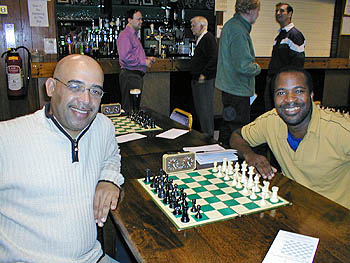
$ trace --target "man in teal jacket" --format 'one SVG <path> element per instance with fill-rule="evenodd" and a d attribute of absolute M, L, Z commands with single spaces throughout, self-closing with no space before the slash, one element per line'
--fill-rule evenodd
<path fill-rule="evenodd" d="M 252 26 L 258 17 L 260 9 L 260 0 L 237 0 L 235 7 L 236 14 L 229 20 L 225 24 L 222 31 L 220 40 L 217 73 L 215 87 L 222 91 L 223 115 L 223 122 L 220 131 L 219 140 L 225 145 L 229 145 L 229 140 L 230 136 L 234 130 L 250 122 L 250 97 L 254 95 L 255 91 L 255 76 L 259 74 L 261 70 L 260 66 L 255 61 L 255 54 L 250 36 Z"/>

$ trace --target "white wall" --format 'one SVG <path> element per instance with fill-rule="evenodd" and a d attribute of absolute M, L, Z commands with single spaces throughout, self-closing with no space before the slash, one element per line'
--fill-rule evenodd
<path fill-rule="evenodd" d="M 305 52 L 307 57 L 329 57 L 330 55 L 333 20 L 334 12 L 335 0 L 309 0 L 305 1 L 297 0 L 277 1 L 261 0 L 261 6 L 259 18 L 253 26 L 251 34 L 255 50 L 256 56 L 271 56 L 272 46 L 274 39 L 278 33 L 279 26 L 275 20 L 275 4 L 282 2 L 287 2 L 293 7 L 294 11 L 292 21 L 299 30 L 303 33 L 306 40 L 306 45 Z M 224 12 L 224 23 L 234 15 L 234 8 L 236 0 L 227 0 L 227 11 Z"/>

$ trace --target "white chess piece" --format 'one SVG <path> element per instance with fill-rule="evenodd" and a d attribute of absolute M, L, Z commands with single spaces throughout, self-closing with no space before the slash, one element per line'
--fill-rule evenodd
<path fill-rule="evenodd" d="M 250 196 L 250 199 L 255 200 L 257 199 L 257 196 L 253 190 Z"/>
<path fill-rule="evenodd" d="M 277 203 L 279 201 L 278 198 L 278 193 L 277 195 L 279 188 L 280 187 L 274 186 L 270 189 L 272 190 L 272 195 L 270 199 L 271 202 L 273 203 Z"/>
<path fill-rule="evenodd" d="M 212 170 L 215 174 L 216 173 L 218 172 L 217 163 L 218 162 L 214 161 L 214 166 Z"/>
<path fill-rule="evenodd" d="M 241 193 L 244 195 L 249 195 L 249 192 L 247 188 L 247 182 L 248 181 L 244 182 L 244 187 Z"/>
<path fill-rule="evenodd" d="M 232 186 L 236 186 L 237 184 L 237 174 L 236 173 L 233 175 Z"/>
<path fill-rule="evenodd" d="M 218 177 L 222 177 L 221 169 L 222 171 L 221 166 L 220 164 L 218 167 L 218 172 L 216 176 Z"/>
<path fill-rule="evenodd" d="M 265 180 L 263 182 L 264 187 L 263 185 L 262 191 L 265 195 L 266 200 L 268 197 L 269 199 L 269 186 L 270 182 Z"/>
<path fill-rule="evenodd" d="M 226 168 L 225 175 L 225 176 L 223 180 L 226 181 L 230 180 L 228 168 Z"/>
<path fill-rule="evenodd" d="M 241 179 L 239 175 L 237 177 L 237 182 L 236 187 L 237 189 L 241 189 L 242 188 Z"/>
<path fill-rule="evenodd" d="M 261 192 L 260 191 L 259 182 L 259 176 L 257 173 L 254 178 L 254 184 L 253 191 L 257 193 Z"/>
<path fill-rule="evenodd" d="M 225 171 L 227 167 L 227 158 L 223 158 L 222 167 L 223 171 Z"/>
<path fill-rule="evenodd" d="M 262 198 L 259 203 L 261 207 L 262 206 L 265 206 L 267 204 L 265 199 L 266 197 L 265 192 L 262 192 L 261 196 Z"/>

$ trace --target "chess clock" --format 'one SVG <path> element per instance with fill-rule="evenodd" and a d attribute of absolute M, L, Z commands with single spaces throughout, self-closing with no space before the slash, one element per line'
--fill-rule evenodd
<path fill-rule="evenodd" d="M 101 107 L 101 113 L 102 113 L 107 116 L 119 116 L 121 113 L 121 107 L 120 103 L 114 103 L 110 104 L 102 104 Z"/>
<path fill-rule="evenodd" d="M 167 173 L 173 173 L 193 170 L 196 168 L 196 164 L 195 153 L 193 152 L 182 152 L 184 153 L 165 154 L 163 155 L 162 162 L 163 170 Z"/>

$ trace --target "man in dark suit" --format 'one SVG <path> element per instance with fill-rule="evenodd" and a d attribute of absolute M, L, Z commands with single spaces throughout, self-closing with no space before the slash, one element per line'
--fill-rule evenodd
<path fill-rule="evenodd" d="M 211 33 L 207 31 L 208 23 L 207 19 L 201 16 L 197 16 L 191 19 L 191 29 L 196 39 L 196 47 L 191 62 L 191 69 L 192 79 L 191 83 L 194 103 L 196 112 L 200 122 L 201 130 L 210 136 L 213 136 L 214 132 L 213 102 L 213 95 L 216 75 L 217 55 L 217 45 L 215 37 Z"/>

